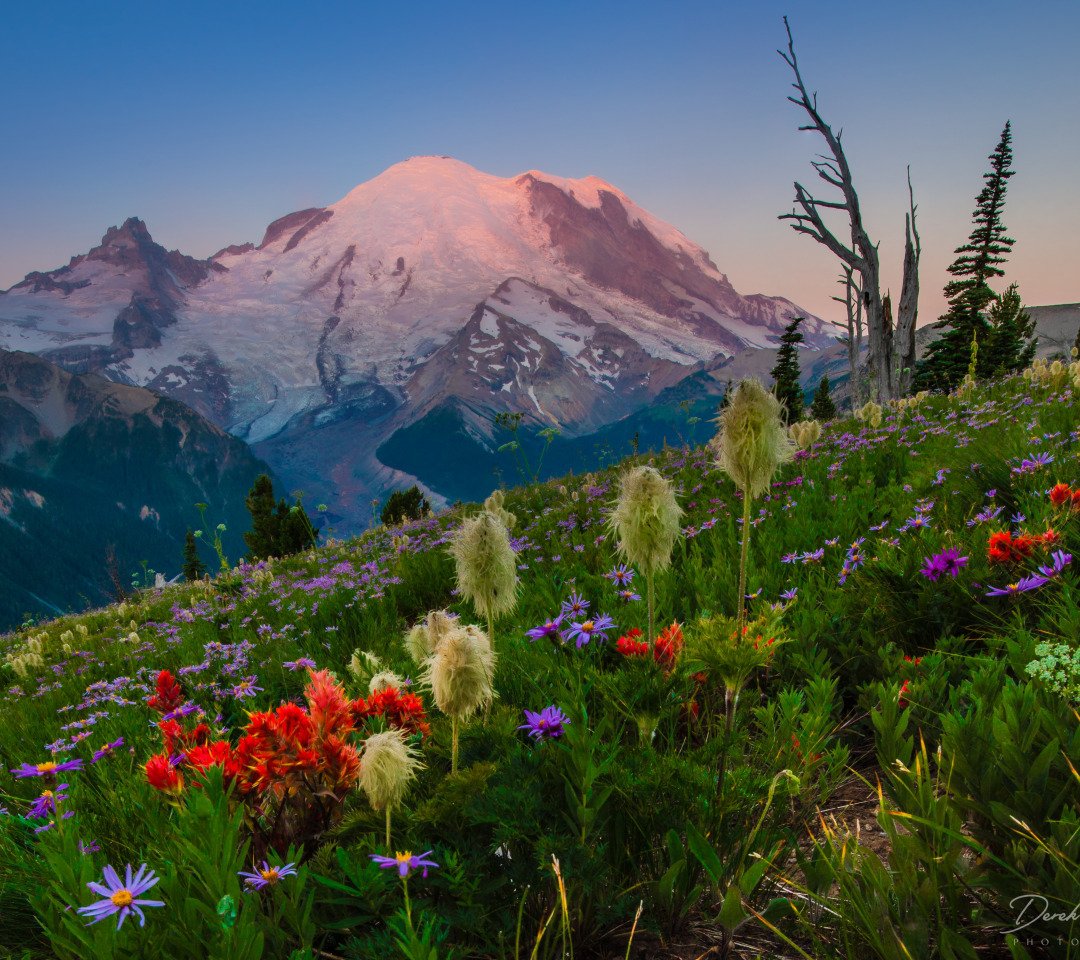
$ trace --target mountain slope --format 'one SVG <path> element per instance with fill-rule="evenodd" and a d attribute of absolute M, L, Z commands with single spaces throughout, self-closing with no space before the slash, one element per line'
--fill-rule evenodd
<path fill-rule="evenodd" d="M 208 520 L 227 523 L 226 543 L 234 559 L 243 549 L 239 534 L 247 526 L 244 497 L 256 475 L 266 469 L 243 444 L 179 403 L 141 388 L 112 383 L 98 376 L 73 374 L 31 354 L 0 351 L 0 629 L 13 625 L 26 613 L 55 613 L 105 602 L 114 594 L 106 555 L 115 554 L 115 572 L 126 586 L 141 561 L 171 576 L 178 572 L 185 528 L 200 526 L 196 502 L 213 504 Z"/>
<path fill-rule="evenodd" d="M 399 163 L 330 206 L 299 211 L 272 222 L 259 243 L 232 245 L 201 262 L 154 245 L 141 222 L 132 220 L 106 234 L 101 246 L 57 271 L 34 275 L 0 296 L 0 346 L 39 352 L 73 369 L 98 371 L 113 380 L 144 385 L 181 400 L 253 445 L 287 478 L 332 503 L 345 520 L 366 516 L 366 500 L 400 479 L 371 452 L 396 432 L 452 399 L 490 411 L 518 411 L 579 435 L 626 416 L 689 373 L 745 350 L 771 346 L 797 305 L 782 298 L 740 295 L 701 248 L 597 177 L 568 180 L 533 171 L 511 178 L 494 177 L 448 157 L 420 157 Z M 811 316 L 803 326 L 810 348 L 831 345 L 833 329 Z"/>

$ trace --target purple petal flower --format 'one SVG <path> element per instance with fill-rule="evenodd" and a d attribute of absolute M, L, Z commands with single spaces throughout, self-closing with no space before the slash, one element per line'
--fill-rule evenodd
<path fill-rule="evenodd" d="M 524 710 L 526 722 L 518 727 L 519 730 L 527 730 L 530 736 L 538 741 L 546 738 L 558 738 L 564 731 L 564 726 L 570 722 L 566 715 L 556 705 L 551 705 L 538 712 Z"/>
<path fill-rule="evenodd" d="M 426 879 L 429 869 L 437 869 L 440 865 L 427 857 L 434 851 L 430 850 L 418 855 L 412 855 L 411 852 L 398 853 L 393 857 L 380 856 L 373 854 L 369 857 L 383 869 L 397 869 L 402 879 L 407 879 L 412 872 L 418 869 L 422 869 L 422 876 Z"/>
<path fill-rule="evenodd" d="M 289 863 L 282 866 L 271 867 L 265 859 L 260 869 L 251 872 L 241 871 L 237 874 L 244 879 L 246 884 L 254 890 L 261 891 L 276 884 L 284 877 L 296 875 L 295 863 Z"/>
<path fill-rule="evenodd" d="M 80 759 L 75 759 L 59 763 L 51 761 L 36 764 L 23 763 L 20 767 L 10 771 L 16 778 L 42 777 L 54 779 L 58 773 L 81 770 L 85 763 Z"/>
<path fill-rule="evenodd" d="M 124 744 L 124 739 L 121 737 L 110 743 L 105 744 L 102 748 L 96 751 L 92 756 L 91 763 L 96 763 L 113 752 Z"/>
<path fill-rule="evenodd" d="M 604 641 L 608 640 L 607 631 L 615 629 L 615 624 L 612 618 L 605 614 L 596 619 L 572 623 L 563 635 L 565 640 L 574 640 L 579 649 L 595 639 Z"/>
<path fill-rule="evenodd" d="M 80 915 L 91 917 L 88 926 L 108 917 L 119 914 L 117 929 L 121 927 L 127 916 L 133 912 L 139 917 L 141 927 L 145 925 L 145 917 L 140 907 L 164 907 L 164 902 L 155 900 L 139 899 L 140 895 L 155 885 L 159 879 L 144 863 L 133 877 L 130 863 L 126 868 L 123 882 L 111 866 L 106 866 L 103 873 L 104 883 L 90 882 L 86 886 L 104 899 L 78 909 Z"/>
<path fill-rule="evenodd" d="M 561 628 L 564 615 L 560 613 L 557 617 L 544 623 L 544 624 L 526 631 L 526 636 L 532 641 L 548 638 L 557 637 Z"/>
<path fill-rule="evenodd" d="M 992 588 L 985 594 L 989 597 L 1012 596 L 1040 588 L 1048 582 L 1047 578 L 1035 575 L 1022 578 L 1018 581 L 1005 586 Z"/>

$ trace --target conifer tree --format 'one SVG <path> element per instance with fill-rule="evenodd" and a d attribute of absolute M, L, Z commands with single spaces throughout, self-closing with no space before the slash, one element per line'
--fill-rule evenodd
<path fill-rule="evenodd" d="M 1004 276 L 1003 267 L 1015 241 L 1007 235 L 1002 218 L 1008 181 L 1014 174 L 1012 167 L 1011 122 L 1007 122 L 995 149 L 989 158 L 990 170 L 984 174 L 984 185 L 977 197 L 973 216 L 974 226 L 967 243 L 956 249 L 956 259 L 948 269 L 953 278 L 945 285 L 944 292 L 949 304 L 948 311 L 933 327 L 945 332 L 930 344 L 917 372 L 915 386 L 919 389 L 953 389 L 965 376 L 971 342 L 975 336 L 980 343 L 986 343 L 990 328 L 987 310 L 996 297 L 989 285 L 990 278 Z M 983 377 L 991 372 L 990 361 L 984 350 L 976 376 Z"/>
<path fill-rule="evenodd" d="M 823 423 L 835 418 L 837 412 L 835 404 L 830 394 L 830 385 L 828 376 L 824 375 L 818 385 L 811 406 L 811 413 L 814 419 Z"/>
<path fill-rule="evenodd" d="M 193 530 L 189 528 L 186 533 L 182 571 L 184 578 L 188 581 L 195 581 L 201 579 L 207 571 L 198 554 L 197 543 Z"/>
<path fill-rule="evenodd" d="M 785 328 L 781 338 L 775 366 L 770 372 L 775 381 L 773 393 L 784 407 L 783 417 L 786 424 L 800 420 L 805 402 L 801 385 L 797 345 L 805 340 L 798 328 L 805 318 L 796 316 Z"/>
<path fill-rule="evenodd" d="M 255 481 L 245 501 L 252 520 L 252 529 L 244 534 L 244 540 L 251 560 L 258 560 L 281 555 L 277 552 L 278 542 L 277 533 L 279 526 L 275 513 L 275 505 L 273 487 L 271 479 L 268 474 L 260 474 Z"/>
<path fill-rule="evenodd" d="M 984 353 L 987 375 L 996 376 L 1021 370 L 1030 364 L 1034 357 L 1036 347 L 1035 322 L 1023 307 L 1017 284 L 1014 283 L 991 303 L 988 314 L 989 332 Z"/>
<path fill-rule="evenodd" d="M 726 409 L 730 403 L 732 397 L 733 385 L 732 381 L 729 377 L 727 381 L 719 408 L 721 410 Z M 1078 333 L 1078 340 L 1080 340 L 1080 333 Z"/>

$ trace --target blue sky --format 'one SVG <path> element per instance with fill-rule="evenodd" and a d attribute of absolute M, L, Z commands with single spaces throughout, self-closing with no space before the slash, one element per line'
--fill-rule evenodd
<path fill-rule="evenodd" d="M 609 3 L 286 3 L 30 4 L 7 10 L 0 40 L 0 77 L 5 135 L 0 160 L 0 289 L 33 269 L 51 269 L 96 243 L 107 226 L 140 215 L 159 242 L 197 256 L 260 236 L 267 223 L 290 210 L 334 202 L 359 183 L 411 154 L 449 154 L 500 176 L 535 168 L 565 176 L 600 175 L 702 244 L 740 291 L 785 294 L 818 313 L 830 312 L 836 267 L 827 253 L 774 218 L 791 207 L 792 179 L 809 180 L 817 142 L 796 130 L 800 115 L 786 100 L 790 75 L 774 50 L 784 42 L 781 15 L 790 15 L 805 76 L 819 94 L 823 114 L 843 132 L 870 232 L 880 243 L 886 284 L 898 288 L 907 164 L 912 166 L 924 240 L 923 317 L 937 316 L 947 263 L 967 232 L 981 174 L 1006 118 L 1013 119 L 1017 174 L 1010 186 L 1005 222 L 1018 242 L 1009 271 L 1030 304 L 1080 300 L 1080 192 L 1073 175 L 1080 152 L 1080 62 L 1073 47 L 1080 28 L 1077 2 L 1005 3 Z"/>

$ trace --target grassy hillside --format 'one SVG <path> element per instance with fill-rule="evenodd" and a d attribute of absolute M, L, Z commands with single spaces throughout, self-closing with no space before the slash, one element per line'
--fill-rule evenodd
<path fill-rule="evenodd" d="M 495 702 L 460 724 L 460 764 L 451 773 L 452 728 L 402 638 L 427 612 L 446 608 L 470 624 L 485 621 L 457 591 L 447 544 L 462 515 L 446 514 L 200 584 L 166 591 L 6 637 L 0 748 L 0 954 L 15 957 L 303 957 L 514 958 L 715 956 L 891 958 L 1076 956 L 1077 921 L 1040 917 L 1016 934 L 1017 896 L 1038 893 L 1056 913 L 1080 901 L 1080 575 L 1080 434 L 1076 386 L 1066 372 L 1040 385 L 1018 378 L 887 414 L 878 426 L 840 419 L 777 475 L 767 495 L 753 503 L 748 588 L 754 625 L 741 644 L 722 623 L 736 611 L 741 501 L 705 447 L 641 456 L 671 480 L 685 515 L 670 567 L 655 578 L 657 618 L 668 645 L 647 645 L 643 576 L 626 580 L 605 518 L 630 460 L 608 470 L 506 491 L 519 580 L 516 608 L 495 621 Z M 423 765 L 393 815 L 392 843 L 344 755 L 381 731 L 401 728 Z M 144 918 L 86 926 L 76 910 L 99 899 L 103 867 L 146 864 L 160 876 Z M 406 883 L 370 857 L 425 851 L 438 868 L 402 860 Z M 543 628 L 574 602 L 556 628 L 576 637 L 609 616 L 615 625 L 581 646 Z M 231 796 L 213 766 L 204 784 L 194 765 L 218 741 Z M 83 762 L 50 778 L 6 773 L 51 760 Z M 271 881 L 260 894 L 237 876 L 266 858 Z M 244 760 L 291 716 L 259 770 Z M 370 695 L 371 673 L 390 670 L 399 694 Z M 58 812 L 41 790 L 63 782 Z M 550 723 L 521 728 L 548 706 Z M 361 755 L 361 785 L 376 765 Z"/>

